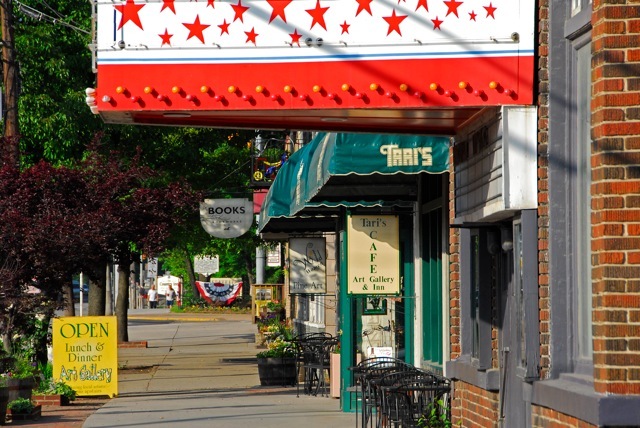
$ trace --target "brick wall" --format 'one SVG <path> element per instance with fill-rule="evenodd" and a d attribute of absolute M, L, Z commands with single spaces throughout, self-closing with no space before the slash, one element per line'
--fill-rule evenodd
<path fill-rule="evenodd" d="M 592 245 L 594 309 L 593 317 L 594 331 L 594 366 L 595 388 L 598 393 L 640 394 L 640 303 L 640 107 L 640 3 L 633 1 L 626 2 L 594 0 L 592 22 L 593 69 L 592 128 Z"/>
<path fill-rule="evenodd" d="M 455 396 L 452 402 L 452 421 L 454 426 L 461 426 L 467 428 L 497 428 L 499 425 L 498 421 L 499 417 L 499 397 L 497 393 L 490 392 L 469 384 L 458 381 L 455 387 Z"/>
<path fill-rule="evenodd" d="M 538 29 L 539 54 L 538 73 L 538 158 L 538 238 L 538 264 L 540 339 L 540 375 L 541 379 L 548 378 L 551 361 L 550 356 L 550 330 L 549 313 L 550 309 L 549 294 L 549 254 L 548 250 L 549 226 L 548 162 L 549 120 L 549 49 L 548 45 L 549 35 L 549 13 L 548 0 L 539 0 Z"/>
<path fill-rule="evenodd" d="M 534 406 L 532 410 L 533 427 L 573 428 L 595 428 L 595 426 L 575 418 L 569 416 L 563 415 L 549 409 L 536 406 Z"/>

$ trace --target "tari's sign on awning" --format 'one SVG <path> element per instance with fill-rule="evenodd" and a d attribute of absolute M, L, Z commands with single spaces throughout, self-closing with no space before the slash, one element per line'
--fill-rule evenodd
<path fill-rule="evenodd" d="M 62 317 L 53 319 L 53 378 L 57 381 L 62 381 L 74 389 L 81 396 L 107 395 L 112 397 L 118 395 L 118 377 L 117 320 L 115 316 L 101 316 L 97 317 Z"/>
<path fill-rule="evenodd" d="M 326 246 L 324 238 L 293 238 L 289 240 L 290 278 L 290 294 L 322 294 L 326 293 Z"/>
<path fill-rule="evenodd" d="M 351 294 L 358 294 L 369 295 L 373 294 L 390 295 L 398 294 L 400 290 L 399 235 L 398 217 L 390 215 L 354 215 L 348 217 L 347 226 L 347 292 Z"/>

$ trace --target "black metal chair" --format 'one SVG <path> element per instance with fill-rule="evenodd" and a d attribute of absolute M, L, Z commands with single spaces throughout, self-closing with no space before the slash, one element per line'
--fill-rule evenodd
<path fill-rule="evenodd" d="M 302 374 L 302 383 L 304 393 L 309 394 L 311 390 L 312 373 L 309 369 L 309 365 L 314 358 L 316 352 L 315 349 L 324 341 L 333 337 L 330 333 L 322 332 L 316 333 L 308 333 L 297 336 L 293 339 L 293 341 L 296 351 L 296 372 L 298 377 Z M 300 380 L 298 379 L 297 384 L 297 395 L 299 398 Z"/>
<path fill-rule="evenodd" d="M 385 402 L 383 407 L 385 427 L 416 428 L 422 426 L 429 426 L 442 419 L 450 420 L 449 407 L 450 382 L 447 378 L 422 370 L 418 370 L 399 377 L 390 385 L 383 388 L 383 398 Z"/>
<path fill-rule="evenodd" d="M 330 373 L 330 356 L 340 340 L 336 337 L 320 340 L 314 340 L 308 341 L 306 346 L 309 358 L 304 361 L 305 375 L 307 379 L 306 385 L 306 391 L 311 395 L 317 396 L 319 392 L 323 396 L 327 396 L 327 389 L 326 378 Z"/>
<path fill-rule="evenodd" d="M 353 373 L 358 372 L 358 381 L 360 388 L 362 406 L 361 411 L 361 423 L 363 428 L 376 426 L 377 427 L 381 425 L 381 404 L 378 383 L 383 376 L 389 373 L 415 369 L 415 367 L 401 360 L 387 357 L 377 357 L 379 358 L 365 360 L 360 368 L 356 368 Z M 376 417 L 374 420 L 374 413 Z"/>

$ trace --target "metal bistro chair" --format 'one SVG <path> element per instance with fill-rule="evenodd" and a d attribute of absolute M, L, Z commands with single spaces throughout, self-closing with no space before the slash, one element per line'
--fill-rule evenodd
<path fill-rule="evenodd" d="M 302 378 L 303 390 L 305 393 L 309 393 L 309 383 L 310 381 L 308 369 L 308 364 L 312 361 L 316 347 L 317 347 L 320 342 L 333 337 L 330 333 L 322 332 L 317 333 L 310 333 L 299 335 L 293 339 L 296 351 L 296 359 L 297 387 L 297 395 L 299 398 L 300 382 L 298 378 L 302 370 Z"/>
<path fill-rule="evenodd" d="M 389 373 L 407 371 L 415 369 L 412 365 L 400 360 L 395 359 L 391 361 L 387 360 L 381 361 L 366 368 L 361 379 L 362 389 L 362 427 L 377 427 L 381 426 L 381 407 L 382 407 L 379 383 L 381 378 Z M 374 419 L 374 411 L 376 416 Z"/>
<path fill-rule="evenodd" d="M 362 400 L 363 383 L 362 383 L 365 372 L 368 367 L 383 361 L 396 361 L 396 358 L 386 357 L 375 357 L 363 360 L 354 366 L 348 367 L 348 369 L 352 374 L 352 386 L 348 390 L 349 392 L 353 392 L 355 396 L 355 406 L 356 428 L 359 426 L 358 421 L 358 402 Z"/>
<path fill-rule="evenodd" d="M 420 375 L 423 371 L 413 366 L 408 364 L 402 365 L 397 369 L 384 374 L 379 378 L 373 381 L 376 391 L 377 427 L 395 427 L 399 426 L 401 417 L 396 412 L 389 399 L 389 391 L 398 385 L 406 383 L 409 379 L 413 379 Z"/>
<path fill-rule="evenodd" d="M 315 396 L 319 393 L 323 396 L 328 396 L 327 389 L 326 378 L 330 373 L 330 356 L 340 340 L 336 337 L 315 341 L 311 341 L 309 348 L 311 355 L 309 360 L 304 362 L 306 375 L 308 379 L 306 386 L 308 393 Z"/>
<path fill-rule="evenodd" d="M 387 388 L 384 396 L 386 401 L 385 408 L 387 415 L 388 426 L 407 428 L 414 428 L 425 425 L 424 418 L 428 421 L 430 417 L 439 418 L 445 414 L 448 419 L 449 404 L 450 380 L 427 371 L 417 371 L 406 376 L 397 381 L 394 385 Z"/>

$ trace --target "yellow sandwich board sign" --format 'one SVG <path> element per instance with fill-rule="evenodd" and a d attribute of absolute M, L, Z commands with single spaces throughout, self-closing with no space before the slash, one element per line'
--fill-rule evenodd
<path fill-rule="evenodd" d="M 115 316 L 98 316 L 94 317 L 61 317 L 53 320 L 53 376 L 55 380 L 63 381 L 74 389 L 79 396 L 88 396 L 105 395 L 113 397 L 118 393 L 117 387 L 118 383 L 117 370 L 118 364 L 117 333 L 117 321 Z"/>

